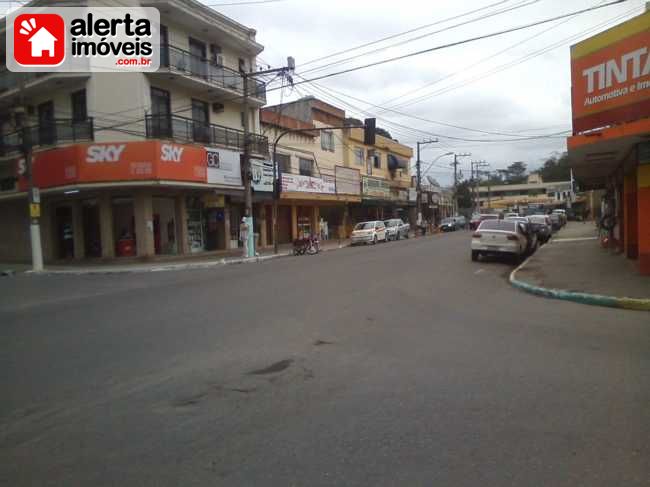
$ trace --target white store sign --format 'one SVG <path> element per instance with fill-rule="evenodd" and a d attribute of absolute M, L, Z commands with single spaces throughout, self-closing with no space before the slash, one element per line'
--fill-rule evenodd
<path fill-rule="evenodd" d="M 273 163 L 270 161 L 255 159 L 251 159 L 252 179 L 252 187 L 255 191 L 262 192 L 273 192 L 273 173 L 274 175 Z"/>
<path fill-rule="evenodd" d="M 206 148 L 207 180 L 208 184 L 217 184 L 235 186 L 242 186 L 241 171 L 241 164 L 240 159 L 241 153 L 223 149 Z"/>
<path fill-rule="evenodd" d="M 282 191 L 295 192 L 321 193 L 328 194 L 336 194 L 336 186 L 334 178 L 328 179 L 328 180 L 306 176 L 283 173 L 281 181 L 282 185 Z"/>

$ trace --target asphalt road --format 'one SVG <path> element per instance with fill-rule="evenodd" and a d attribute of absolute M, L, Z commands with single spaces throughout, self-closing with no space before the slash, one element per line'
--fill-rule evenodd
<path fill-rule="evenodd" d="M 191 486 L 195 485 L 262 486 L 650 486 L 650 321 L 646 313 L 593 307 L 543 299 L 520 293 L 506 283 L 511 266 L 497 262 L 471 263 L 467 232 L 427 238 L 201 271 L 99 276 L 0 277 L 0 484 L 11 486 Z"/>

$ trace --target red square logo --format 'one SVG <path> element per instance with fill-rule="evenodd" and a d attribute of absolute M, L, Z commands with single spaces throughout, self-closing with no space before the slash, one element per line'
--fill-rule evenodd
<path fill-rule="evenodd" d="M 58 66 L 65 60 L 65 36 L 66 32 L 65 23 L 61 16 L 54 14 L 23 14 L 16 17 L 14 24 L 14 58 L 18 64 L 26 67 L 37 66 Z"/>

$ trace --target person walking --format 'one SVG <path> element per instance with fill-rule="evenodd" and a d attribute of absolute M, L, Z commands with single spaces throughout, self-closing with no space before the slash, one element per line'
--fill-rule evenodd
<path fill-rule="evenodd" d="M 240 232 L 239 238 L 243 245 L 243 257 L 246 258 L 249 256 L 248 245 L 249 233 L 250 229 L 246 217 L 242 217 L 242 220 L 240 226 Z"/>

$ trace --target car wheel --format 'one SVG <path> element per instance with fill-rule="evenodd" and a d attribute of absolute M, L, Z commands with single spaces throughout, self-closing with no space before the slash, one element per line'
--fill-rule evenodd
<path fill-rule="evenodd" d="M 372 243 L 374 245 L 376 245 L 378 240 L 377 239 L 377 235 L 374 235 Z"/>
<path fill-rule="evenodd" d="M 401 233 L 398 231 L 396 235 L 395 241 L 396 240 L 400 240 L 401 238 Z"/>
<path fill-rule="evenodd" d="M 473 250 L 471 252 L 471 258 L 474 262 L 478 261 L 479 257 L 479 251 Z"/>

